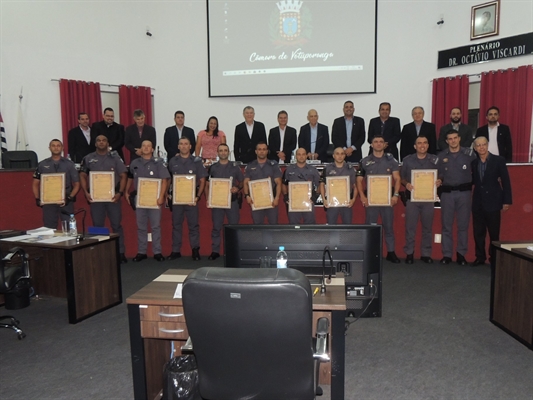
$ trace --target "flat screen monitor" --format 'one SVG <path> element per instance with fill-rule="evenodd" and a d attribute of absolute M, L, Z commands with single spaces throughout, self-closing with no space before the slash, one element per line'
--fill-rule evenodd
<path fill-rule="evenodd" d="M 359 285 L 367 285 L 371 275 L 380 273 L 382 260 L 382 227 L 378 225 L 338 225 L 334 226 L 324 225 L 226 225 L 224 229 L 225 267 L 254 268 L 259 267 L 259 256 L 272 256 L 272 264 L 274 268 L 276 256 L 280 246 L 284 246 L 288 257 L 288 267 L 297 269 L 308 275 L 322 276 L 324 248 L 328 245 L 332 258 L 335 271 L 344 273 L 346 282 Z M 326 272 L 329 276 L 330 260 L 326 257 Z"/>

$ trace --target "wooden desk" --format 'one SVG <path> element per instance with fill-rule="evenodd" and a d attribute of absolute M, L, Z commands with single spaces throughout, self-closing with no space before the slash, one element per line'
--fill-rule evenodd
<path fill-rule="evenodd" d="M 73 324 L 114 306 L 122 303 L 122 293 L 118 238 L 118 234 L 111 234 L 110 239 L 101 241 L 88 238 L 77 243 L 75 239 L 55 244 L 47 244 L 0 240 L 0 250 L 3 254 L 16 246 L 22 247 L 28 253 L 32 285 L 35 290 L 36 294 L 63 298 L 67 298 L 69 323 Z"/>
<path fill-rule="evenodd" d="M 163 372 L 164 364 L 170 359 L 172 343 L 174 346 L 174 355 L 181 355 L 181 347 L 189 336 L 187 330 L 183 311 L 182 300 L 173 298 L 177 283 L 186 277 L 192 270 L 180 270 L 170 269 L 126 300 L 128 308 L 133 379 L 134 385 L 134 398 L 139 400 L 144 399 L 156 399 L 163 386 Z M 344 400 L 345 358 L 345 316 L 346 304 L 344 282 L 341 286 L 328 286 L 327 292 L 324 296 L 318 295 L 313 298 L 314 319 L 324 316 L 329 317 L 331 324 L 330 338 L 331 368 L 321 372 L 320 382 L 324 383 L 324 378 L 331 378 L 331 400 Z"/>
<path fill-rule="evenodd" d="M 533 252 L 524 248 L 503 248 L 511 244 L 518 244 L 526 242 L 495 242 L 491 245 L 495 255 L 492 266 L 491 289 L 490 321 L 533 350 Z"/>

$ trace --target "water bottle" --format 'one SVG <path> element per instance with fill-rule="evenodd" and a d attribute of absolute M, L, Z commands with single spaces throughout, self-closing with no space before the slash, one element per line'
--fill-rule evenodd
<path fill-rule="evenodd" d="M 284 246 L 280 246 L 277 255 L 276 259 L 277 261 L 277 268 L 287 268 L 287 263 L 288 257 L 286 252 Z"/>
<path fill-rule="evenodd" d="M 297 163 L 296 162 L 295 154 L 296 150 L 294 150 L 291 155 L 291 161 L 290 159 L 291 164 Z"/>
<path fill-rule="evenodd" d="M 77 236 L 77 227 L 76 220 L 74 214 L 72 214 L 70 215 L 69 226 L 69 232 L 70 236 Z"/>

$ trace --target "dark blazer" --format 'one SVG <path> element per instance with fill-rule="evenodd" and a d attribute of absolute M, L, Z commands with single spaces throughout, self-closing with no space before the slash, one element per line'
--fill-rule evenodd
<path fill-rule="evenodd" d="M 150 140 L 152 143 L 154 151 L 156 150 L 156 146 L 157 142 L 156 137 L 156 132 L 154 127 L 144 124 L 142 132 L 141 137 L 139 137 L 138 129 L 136 124 L 132 124 L 125 129 L 125 147 L 129 150 L 130 154 L 130 163 L 135 159 L 140 157 L 135 154 L 135 148 L 140 148 L 144 140 Z"/>
<path fill-rule="evenodd" d="M 385 152 L 391 153 L 398 161 L 398 153 L 397 144 L 401 138 L 401 133 L 400 120 L 395 117 L 389 117 L 385 123 L 384 131 L 383 133 L 384 139 L 388 144 L 387 149 L 386 147 Z M 371 144 L 374 136 L 381 134 L 381 121 L 380 117 L 376 117 L 371 119 L 369 124 L 368 135 L 368 143 Z M 369 155 L 372 151 L 372 148 L 369 149 Z"/>
<path fill-rule="evenodd" d="M 179 139 L 180 139 L 177 126 L 176 125 L 166 128 L 164 135 L 164 147 L 167 154 L 168 160 L 169 160 L 173 157 L 179 152 L 178 147 Z M 182 137 L 186 137 L 190 140 L 191 144 L 191 154 L 194 154 L 196 144 L 196 140 L 194 130 L 191 128 L 184 126 L 182 130 Z"/>
<path fill-rule="evenodd" d="M 507 163 L 512 162 L 512 154 L 513 156 L 511 133 L 508 125 L 499 124 L 497 132 L 497 140 L 499 155 L 503 157 Z M 478 127 L 475 137 L 485 136 L 489 140 L 488 125 L 485 125 L 479 128 Z"/>
<path fill-rule="evenodd" d="M 297 143 L 297 136 L 296 129 L 286 125 L 284 139 L 282 150 L 286 157 L 285 162 L 290 162 L 292 152 L 296 149 Z M 279 162 L 279 157 L 277 156 L 277 152 L 280 147 L 281 136 L 280 133 L 279 126 L 270 129 L 268 139 L 269 152 L 268 157 L 270 159 Z"/>
<path fill-rule="evenodd" d="M 459 127 L 459 136 L 461 137 L 460 146 L 463 147 L 471 147 L 473 140 L 473 134 L 472 130 L 468 125 L 461 123 Z M 441 127 L 439 135 L 438 144 L 438 150 L 442 151 L 448 148 L 448 144 L 446 142 L 446 133 L 454 128 L 451 123 Z"/>
<path fill-rule="evenodd" d="M 419 134 L 417 134 L 415 123 L 414 122 L 404 125 L 401 133 L 400 154 L 402 161 L 407 155 L 414 154 L 416 151 L 414 147 L 415 142 L 419 135 L 427 138 L 429 146 L 428 153 L 436 155 L 437 151 L 436 126 L 432 123 L 424 121 L 422 123 Z"/>
<path fill-rule="evenodd" d="M 317 123 L 317 138 L 316 142 L 315 151 L 318 155 L 319 160 L 326 163 L 327 157 L 327 152 L 329 145 L 329 130 L 327 126 L 319 123 Z M 308 153 L 311 151 L 311 136 L 310 125 L 311 124 L 307 123 L 300 128 L 300 132 L 298 138 L 298 147 L 305 148 Z"/>
<path fill-rule="evenodd" d="M 478 168 L 481 161 L 478 157 L 472 161 L 472 180 L 474 187 L 472 201 L 472 209 L 477 210 L 481 209 L 488 212 L 501 210 L 504 204 L 512 204 L 512 193 L 510 180 L 505 160 L 503 157 L 494 155 L 489 153 L 486 168 L 483 179 L 481 181 Z"/>
<path fill-rule="evenodd" d="M 356 148 L 350 157 L 346 157 L 346 161 L 353 162 L 359 162 L 362 158 L 362 153 L 361 148 L 364 143 L 366 135 L 364 119 L 360 117 L 354 116 L 352 122 L 351 144 Z M 347 135 L 345 118 L 344 116 L 335 119 L 333 123 L 331 138 L 334 148 L 340 147 L 344 148 L 347 144 Z"/>
<path fill-rule="evenodd" d="M 70 130 L 68 134 L 68 153 L 71 159 L 75 163 L 81 163 L 84 157 L 90 153 L 95 151 L 95 139 L 92 129 L 90 135 L 90 143 L 88 143 L 80 127 L 79 126 Z"/>
<path fill-rule="evenodd" d="M 257 158 L 255 152 L 255 147 L 259 142 L 263 142 L 267 143 L 266 130 L 264 124 L 258 121 L 254 121 L 254 125 L 251 139 L 248 133 L 246 122 L 243 122 L 235 127 L 234 142 L 234 152 L 235 160 L 245 163 L 249 163 Z"/>
<path fill-rule="evenodd" d="M 94 138 L 100 135 L 103 135 L 107 137 L 109 144 L 113 151 L 117 151 L 120 157 L 124 160 L 123 149 L 124 144 L 125 130 L 124 126 L 115 122 L 109 126 L 103 121 L 99 121 L 94 123 L 91 128 L 92 134 L 94 131 Z"/>

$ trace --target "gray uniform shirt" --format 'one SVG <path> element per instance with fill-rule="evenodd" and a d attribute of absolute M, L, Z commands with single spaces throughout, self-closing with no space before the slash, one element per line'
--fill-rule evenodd
<path fill-rule="evenodd" d="M 372 154 L 366 157 L 361 160 L 360 169 L 360 175 L 364 176 L 367 175 L 392 175 L 392 172 L 399 171 L 399 164 L 392 154 L 386 153 L 381 157 L 377 157 Z"/>
<path fill-rule="evenodd" d="M 91 153 L 84 157 L 81 163 L 81 171 L 89 175 L 90 171 L 114 171 L 115 179 L 115 191 L 118 192 L 120 188 L 120 175 L 128 170 L 122 160 L 115 150 L 104 155 L 101 155 L 95 152 Z"/>
<path fill-rule="evenodd" d="M 417 154 L 415 153 L 407 156 L 402 160 L 401 179 L 411 183 L 411 170 L 430 169 L 437 169 L 437 165 L 438 157 L 432 154 L 427 153 L 423 159 L 418 158 Z"/>
<path fill-rule="evenodd" d="M 457 186 L 462 184 L 471 183 L 472 179 L 471 163 L 476 157 L 474 151 L 469 148 L 461 147 L 459 152 L 453 153 L 448 149 L 441 152 L 438 156 L 438 160 L 437 164 L 439 177 L 442 181 L 442 186 Z"/>
<path fill-rule="evenodd" d="M 208 174 L 202 163 L 202 159 L 199 157 L 190 156 L 185 158 L 178 155 L 170 159 L 168 167 L 169 170 L 172 175 L 180 174 L 181 175 L 196 175 L 196 184 L 198 188 L 201 178 L 206 178 Z"/>
<path fill-rule="evenodd" d="M 50 157 L 40 162 L 33 175 L 33 178 L 41 180 L 41 174 L 61 173 L 65 173 L 65 190 L 67 197 L 72 190 L 72 184 L 80 181 L 78 172 L 75 168 L 75 165 L 72 161 L 62 157 L 57 161 L 55 161 Z"/>
<path fill-rule="evenodd" d="M 270 178 L 274 194 L 275 194 L 275 178 L 281 178 L 282 174 L 279 166 L 277 162 L 273 160 L 267 160 L 264 164 L 259 164 L 257 160 L 254 160 L 247 165 L 245 171 L 244 177 L 253 180 L 257 180 L 261 179 Z"/>
<path fill-rule="evenodd" d="M 162 158 L 156 158 L 152 157 L 147 160 L 141 157 L 139 157 L 131 162 L 129 169 L 129 173 L 130 177 L 134 179 L 134 183 L 136 188 L 138 187 L 138 178 L 149 178 L 160 179 L 171 178 L 167 168 L 165 166 Z"/>
<path fill-rule="evenodd" d="M 322 182 L 326 183 L 326 177 L 332 177 L 349 176 L 350 182 L 350 195 L 353 199 L 353 191 L 354 185 L 356 181 L 356 173 L 351 164 L 345 162 L 341 168 L 336 167 L 336 165 L 334 162 L 329 164 L 323 169 L 322 176 Z"/>
<path fill-rule="evenodd" d="M 306 164 L 302 169 L 295 164 L 290 164 L 286 169 L 283 174 L 283 180 L 286 185 L 288 182 L 301 181 L 307 181 L 311 182 L 315 188 L 318 186 L 320 179 L 320 175 L 318 171 L 312 166 Z"/>

